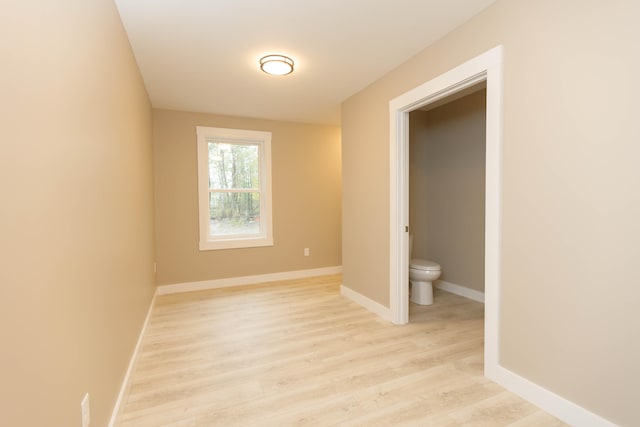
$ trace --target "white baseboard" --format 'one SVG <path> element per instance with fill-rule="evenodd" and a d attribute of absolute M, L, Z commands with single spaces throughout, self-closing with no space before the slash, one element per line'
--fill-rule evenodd
<path fill-rule="evenodd" d="M 147 328 L 155 302 L 155 294 L 152 299 L 144 322 L 131 358 L 124 378 L 109 422 L 108 427 L 114 427 L 122 404 L 127 391 L 127 387 L 129 383 L 141 345 L 144 336 L 146 332 Z"/>
<path fill-rule="evenodd" d="M 489 370 L 490 372 L 485 371 L 485 376 L 526 400 L 532 403 L 552 415 L 572 426 L 601 427 L 617 427 L 615 424 L 540 386 L 530 381 L 501 366 L 497 366 Z"/>
<path fill-rule="evenodd" d="M 163 295 L 177 293 L 196 291 L 238 286 L 242 286 L 275 281 L 305 278 L 310 277 L 326 275 L 338 274 L 342 273 L 342 266 L 329 267 L 267 274 L 229 278 L 175 284 L 158 286 L 156 290 L 156 295 Z"/>
<path fill-rule="evenodd" d="M 484 303 L 485 299 L 485 293 L 462 286 L 448 282 L 439 280 L 434 283 L 436 287 L 445 291 L 461 296 L 465 297 L 472 300 Z"/>
<path fill-rule="evenodd" d="M 542 387 L 499 365 L 489 366 L 485 364 L 485 376 L 495 382 L 552 415 L 572 426 L 599 427 L 617 427 L 613 423 Z M 433 284 L 439 289 L 480 302 L 484 303 L 486 295 L 482 292 L 444 281 L 437 281 Z"/>
<path fill-rule="evenodd" d="M 341 295 L 346 298 L 351 300 L 384 319 L 391 322 L 391 316 L 390 309 L 347 287 L 341 284 L 340 289 Z"/>

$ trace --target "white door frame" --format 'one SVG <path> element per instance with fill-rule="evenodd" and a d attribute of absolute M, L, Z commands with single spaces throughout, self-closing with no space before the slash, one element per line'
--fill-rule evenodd
<path fill-rule="evenodd" d="M 492 378 L 499 364 L 498 356 L 499 336 L 499 314 L 501 219 L 501 164 L 502 142 L 502 46 L 498 46 L 423 84 L 390 101 L 390 312 L 392 322 L 400 325 L 408 323 L 409 317 L 408 275 L 409 255 L 408 244 L 409 204 L 408 187 L 409 165 L 409 112 L 444 98 L 486 80 L 486 173 L 485 223 L 485 375 Z"/>

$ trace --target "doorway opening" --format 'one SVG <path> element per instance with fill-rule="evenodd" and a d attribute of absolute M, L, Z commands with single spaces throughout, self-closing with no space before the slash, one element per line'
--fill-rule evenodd
<path fill-rule="evenodd" d="M 486 117 L 486 86 L 485 81 L 444 99 L 413 111 L 409 112 L 409 184 L 410 276 L 410 300 L 418 304 L 410 304 L 409 322 L 414 322 L 446 309 L 440 302 L 458 300 L 441 290 L 484 304 L 484 257 Z M 422 267 L 411 269 L 414 260 L 420 266 L 436 263 L 440 268 L 439 273 L 422 273 Z M 434 275 L 433 286 L 418 284 L 411 285 L 412 274 L 421 277 L 429 277 Z M 474 311 L 483 317 L 484 305 L 470 304 Z M 445 298 L 432 297 L 432 293 Z M 423 305 L 432 301 L 435 305 Z"/>
<path fill-rule="evenodd" d="M 502 136 L 502 47 L 498 46 L 427 82 L 390 101 L 390 298 L 390 312 L 393 323 L 401 325 L 409 322 L 409 301 L 408 276 L 409 254 L 408 240 L 409 234 L 409 112 L 463 93 L 478 84 L 486 84 L 486 136 L 485 171 L 485 261 L 484 267 L 485 299 L 485 326 L 484 369 L 486 377 L 493 377 L 498 366 L 499 326 L 500 248 L 501 168 Z"/>

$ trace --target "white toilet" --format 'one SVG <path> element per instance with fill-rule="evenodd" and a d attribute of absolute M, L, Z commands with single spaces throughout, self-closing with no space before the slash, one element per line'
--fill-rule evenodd
<path fill-rule="evenodd" d="M 429 305 L 433 304 L 433 286 L 432 282 L 440 277 L 441 273 L 441 269 L 440 265 L 432 261 L 421 259 L 416 259 L 410 258 L 409 269 L 409 280 L 411 284 L 410 301 L 420 305 Z M 413 242 L 413 236 L 410 236 L 410 257 L 412 256 Z"/>

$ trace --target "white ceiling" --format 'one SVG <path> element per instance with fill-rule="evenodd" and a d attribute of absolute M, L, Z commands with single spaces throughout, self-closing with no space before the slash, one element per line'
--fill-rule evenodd
<path fill-rule="evenodd" d="M 300 122 L 336 124 L 340 123 L 340 103 L 367 86 L 488 6 L 496 0 L 115 0 L 145 82 L 153 107 Z M 269 53 L 282 53 L 293 58 L 296 65 L 294 73 L 284 77 L 265 75 L 258 67 L 258 58 Z"/>

